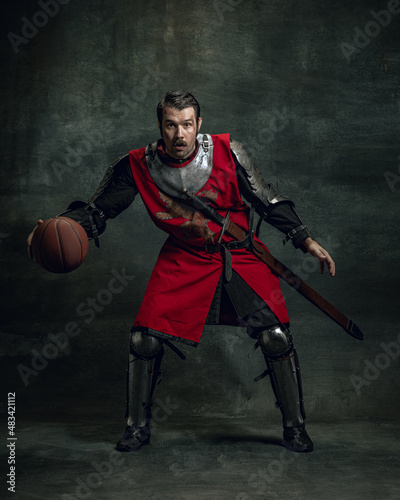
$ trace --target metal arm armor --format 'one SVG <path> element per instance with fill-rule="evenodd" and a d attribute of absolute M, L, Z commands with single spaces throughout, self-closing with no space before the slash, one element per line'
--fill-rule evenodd
<path fill-rule="evenodd" d="M 251 187 L 254 194 L 259 200 L 263 204 L 267 206 L 281 202 L 291 202 L 287 197 L 280 195 L 272 185 L 266 183 L 261 174 L 253 159 L 245 149 L 242 144 L 237 141 L 233 140 L 230 145 L 232 151 L 236 156 L 240 164 L 244 169 Z M 260 214 L 264 218 L 268 213 Z"/>
<path fill-rule="evenodd" d="M 287 241 L 291 240 L 295 248 L 301 248 L 303 252 L 308 251 L 300 245 L 304 239 L 310 235 L 306 227 L 299 216 L 294 209 L 294 204 L 291 200 L 284 196 L 280 195 L 273 185 L 266 183 L 252 158 L 247 152 L 241 143 L 235 141 L 231 141 L 231 150 L 236 166 L 236 170 L 242 194 L 247 201 L 252 204 L 262 220 L 266 220 L 275 227 L 286 234 L 284 245 Z"/>

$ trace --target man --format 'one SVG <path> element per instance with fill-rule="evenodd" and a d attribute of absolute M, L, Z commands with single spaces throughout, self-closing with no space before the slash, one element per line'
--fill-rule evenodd
<path fill-rule="evenodd" d="M 246 326 L 248 335 L 255 339 L 263 352 L 278 407 L 281 411 L 284 430 L 284 445 L 293 451 L 310 453 L 314 445 L 306 432 L 299 364 L 289 327 L 289 319 L 277 276 L 251 252 L 253 210 L 269 223 L 284 233 L 296 247 L 315 256 L 321 262 L 321 273 L 325 263 L 332 277 L 335 273 L 335 265 L 328 252 L 309 236 L 308 231 L 294 210 L 294 205 L 263 180 L 257 168 L 240 143 L 231 140 L 229 134 L 211 135 L 199 133 L 202 122 L 199 104 L 192 94 L 182 91 L 169 91 L 157 107 L 158 124 L 162 138 L 155 143 L 129 153 L 109 168 L 99 188 L 88 202 L 73 202 L 65 214 L 81 223 L 90 237 L 98 243 L 98 236 L 104 232 L 106 220 L 115 217 L 129 206 L 139 193 L 154 223 L 169 234 L 150 278 L 142 304 L 131 330 L 128 377 L 127 426 L 116 447 L 120 451 L 134 451 L 150 442 L 151 405 L 154 389 L 159 378 L 164 343 L 179 352 L 170 341 L 179 341 L 197 347 L 205 324 L 233 325 Z M 235 241 L 217 224 L 204 215 L 196 202 L 199 197 L 222 216 L 228 217 L 251 236 L 240 242 Z M 195 199 L 186 196 L 186 192 L 195 193 Z M 28 250 L 32 236 L 28 237 Z"/>

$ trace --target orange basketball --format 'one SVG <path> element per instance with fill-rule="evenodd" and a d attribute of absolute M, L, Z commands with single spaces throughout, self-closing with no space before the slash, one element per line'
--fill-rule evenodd
<path fill-rule="evenodd" d="M 81 265 L 87 256 L 89 245 L 87 234 L 81 225 L 72 219 L 65 217 L 55 217 L 45 221 L 37 227 L 34 233 L 31 244 L 31 251 L 34 259 L 40 266 L 49 271 L 55 273 L 67 273 L 75 269 Z"/>

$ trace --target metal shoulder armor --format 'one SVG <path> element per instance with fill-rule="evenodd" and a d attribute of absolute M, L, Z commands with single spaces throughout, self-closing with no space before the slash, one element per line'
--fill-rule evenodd
<path fill-rule="evenodd" d="M 260 201 L 266 205 L 273 204 L 283 201 L 289 201 L 287 197 L 280 195 L 276 189 L 270 184 L 266 183 L 261 174 L 253 159 L 245 149 L 242 144 L 232 139 L 230 146 L 232 151 L 245 171 L 251 188 L 254 194 Z"/>

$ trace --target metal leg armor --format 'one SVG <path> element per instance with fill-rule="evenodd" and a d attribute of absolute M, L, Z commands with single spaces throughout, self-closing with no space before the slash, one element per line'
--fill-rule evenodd
<path fill-rule="evenodd" d="M 128 425 L 138 427 L 149 426 L 151 418 L 151 407 L 154 390 L 160 377 L 160 367 L 164 351 L 161 340 L 159 338 L 139 332 L 133 332 L 131 336 L 128 373 L 127 396 L 127 412 L 126 416 Z"/>
<path fill-rule="evenodd" d="M 162 340 L 156 337 L 136 331 L 131 334 L 129 360 L 129 366 L 127 372 L 127 409 L 126 413 L 127 421 L 127 428 L 117 444 L 116 449 L 119 451 L 135 451 L 145 444 L 149 444 L 150 440 L 150 427 L 152 399 L 155 387 L 159 381 L 161 374 L 160 369 L 162 357 L 164 352 Z"/>
<path fill-rule="evenodd" d="M 276 400 L 277 407 L 281 410 L 284 429 L 284 445 L 295 451 L 312 451 L 313 447 L 312 442 L 307 433 L 304 426 L 305 415 L 299 364 L 297 354 L 293 345 L 292 338 L 290 331 L 280 325 L 275 325 L 260 332 L 258 338 L 267 366 L 273 390 Z"/>
<path fill-rule="evenodd" d="M 259 341 L 267 366 L 276 400 L 276 404 L 282 412 L 283 422 L 284 427 L 291 427 L 301 425 L 304 423 L 305 416 L 302 397 L 302 391 L 299 366 L 296 352 L 293 345 L 291 335 L 289 331 L 278 324 L 260 332 L 259 337 Z"/>

